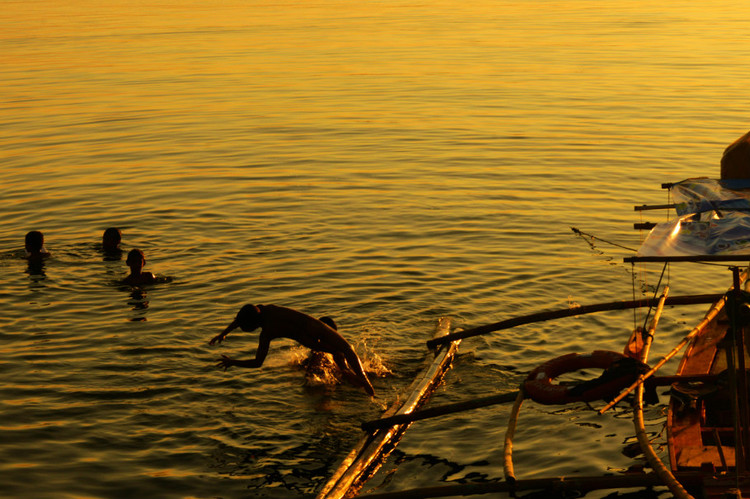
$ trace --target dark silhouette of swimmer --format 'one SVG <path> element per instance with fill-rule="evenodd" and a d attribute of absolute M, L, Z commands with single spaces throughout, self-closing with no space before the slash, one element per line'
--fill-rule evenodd
<path fill-rule="evenodd" d="M 44 235 L 39 231 L 29 231 L 25 237 L 25 249 L 27 258 L 30 264 L 41 264 L 44 259 L 49 257 L 50 253 L 44 248 Z"/>
<path fill-rule="evenodd" d="M 121 232 L 118 228 L 110 227 L 105 230 L 102 237 L 102 251 L 109 253 L 117 253 L 121 251 L 119 246 L 121 242 L 122 237 Z"/>
<path fill-rule="evenodd" d="M 342 372 L 353 374 L 347 377 L 355 384 L 361 387 L 370 395 L 374 396 L 374 390 L 355 351 L 349 344 L 336 330 L 333 321 L 325 317 L 320 320 L 298 311 L 288 308 L 272 305 L 253 305 L 249 304 L 242 307 L 235 318 L 224 331 L 210 340 L 209 345 L 222 342 L 227 334 L 238 327 L 247 333 L 261 327 L 255 360 L 236 360 L 224 355 L 218 361 L 217 366 L 226 369 L 233 366 L 249 368 L 261 367 L 267 355 L 271 340 L 279 338 L 289 338 L 314 351 L 330 353 Z"/>
<path fill-rule="evenodd" d="M 155 276 L 150 272 L 143 272 L 142 270 L 146 262 L 145 257 L 142 251 L 138 249 L 134 249 L 129 252 L 125 263 L 130 267 L 131 272 L 127 277 L 122 280 L 122 283 L 133 286 L 155 283 L 157 280 Z"/>

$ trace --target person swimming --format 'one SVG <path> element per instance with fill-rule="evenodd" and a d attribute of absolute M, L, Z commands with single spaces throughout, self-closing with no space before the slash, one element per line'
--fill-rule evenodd
<path fill-rule="evenodd" d="M 150 272 L 143 272 L 142 270 L 146 262 L 145 257 L 142 251 L 138 249 L 133 249 L 128 254 L 126 262 L 131 271 L 129 275 L 121 281 L 122 283 L 127 285 L 136 286 L 146 284 L 151 284 L 157 282 L 157 278 Z"/>
<path fill-rule="evenodd" d="M 374 396 L 374 390 L 363 368 L 360 360 L 353 348 L 337 331 L 323 320 L 329 321 L 329 318 L 316 319 L 306 314 L 289 308 L 273 305 L 255 305 L 249 304 L 242 307 L 234 319 L 224 330 L 209 341 L 209 345 L 221 343 L 230 332 L 238 327 L 248 333 L 260 327 L 261 331 L 255 359 L 247 360 L 237 360 L 224 355 L 217 361 L 217 367 L 223 367 L 225 371 L 230 367 L 260 368 L 267 356 L 271 340 L 279 338 L 289 338 L 314 351 L 330 353 L 343 373 L 352 373 L 348 378 L 355 384 L 363 388 L 370 396 Z"/>
<path fill-rule="evenodd" d="M 117 253 L 121 252 L 120 245 L 122 239 L 122 235 L 120 229 L 114 227 L 110 227 L 105 230 L 102 237 L 102 250 L 106 253 Z"/>
<path fill-rule="evenodd" d="M 45 259 L 51 255 L 44 246 L 44 236 L 42 232 L 38 231 L 29 231 L 25 237 L 25 245 L 26 257 L 31 264 L 41 263 Z"/>

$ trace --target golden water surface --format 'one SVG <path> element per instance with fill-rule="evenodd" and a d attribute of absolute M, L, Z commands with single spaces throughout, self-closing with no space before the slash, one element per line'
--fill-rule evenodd
<path fill-rule="evenodd" d="M 355 1 L 2 1 L 0 5 L 0 198 L 3 287 L 0 293 L 0 491 L 4 497 L 306 497 L 318 490 L 358 436 L 360 421 L 375 418 L 418 371 L 436 318 L 450 315 L 456 327 L 469 327 L 542 310 L 633 297 L 632 268 L 621 262 L 628 250 L 577 238 L 570 226 L 632 248 L 638 245 L 636 204 L 666 202 L 659 184 L 694 176 L 716 176 L 723 148 L 750 128 L 748 113 L 750 9 L 741 1 L 431 1 Z M 632 315 L 619 313 L 531 325 L 467 341 L 434 403 L 448 403 L 515 389 L 528 371 L 549 358 L 573 351 L 622 348 L 634 323 Z M 311 382 L 300 367 L 301 353 L 290 342 L 276 341 L 262 370 L 221 372 L 213 364 L 221 353 L 243 358 L 253 356 L 257 334 L 235 334 L 220 347 L 206 345 L 247 302 L 274 303 L 334 318 L 371 371 L 378 397 L 374 402 L 354 387 Z M 415 424 L 370 487 L 384 490 L 502 479 L 501 447 L 508 407 L 496 407 Z M 518 478 L 618 472 L 634 463 L 620 451 L 635 438 L 627 414 L 600 418 L 584 406 L 560 408 L 529 405 L 523 411 L 514 449 Z M 117 283 L 126 273 L 124 259 L 105 259 L 97 245 L 108 226 L 122 228 L 124 250 L 143 249 L 147 270 L 172 280 L 138 292 Z M 721 291 L 730 279 L 723 267 L 671 269 L 672 294 Z M 654 357 L 671 348 L 702 312 L 692 308 L 668 311 L 662 319 Z M 43 230 L 51 255 L 41 272 L 23 260 L 23 236 L 31 230 Z M 662 269 L 654 268 L 634 288 L 649 291 Z M 656 435 L 664 421 L 660 405 L 647 414 Z"/>

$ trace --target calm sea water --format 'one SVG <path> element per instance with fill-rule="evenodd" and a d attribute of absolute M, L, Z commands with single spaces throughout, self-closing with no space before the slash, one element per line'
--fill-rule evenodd
<path fill-rule="evenodd" d="M 450 315 L 455 327 L 470 327 L 540 310 L 630 298 L 633 288 L 627 250 L 575 237 L 571 226 L 633 248 L 640 242 L 633 205 L 667 201 L 659 183 L 717 174 L 722 149 L 750 128 L 747 109 L 750 12 L 742 1 L 524 1 L 196 2 L 4 0 L 0 12 L 0 183 L 2 190 L 0 329 L 0 491 L 5 498 L 222 497 L 298 498 L 314 494 L 359 436 L 359 422 L 375 418 L 418 371 L 437 317 Z M 633 325 L 632 313 L 613 313 L 523 327 L 465 341 L 454 367 L 433 402 L 448 403 L 512 390 L 536 364 L 567 352 L 622 348 Z M 278 341 L 261 370 L 216 370 L 215 359 L 222 353 L 242 358 L 253 356 L 257 334 L 232 334 L 221 347 L 206 344 L 247 303 L 273 303 L 333 317 L 369 367 L 378 396 L 374 402 L 356 388 L 307 381 L 299 362 L 305 353 L 289 342 Z M 382 491 L 502 478 L 502 440 L 509 407 L 499 406 L 415 424 L 368 488 Z M 517 478 L 613 473 L 636 463 L 621 452 L 635 437 L 626 409 L 601 417 L 583 406 L 545 407 L 527 403 L 521 415 L 514 451 Z M 142 248 L 149 271 L 173 279 L 137 294 L 116 282 L 127 274 L 124 260 L 106 260 L 96 246 L 109 225 L 123 229 L 123 249 Z M 730 283 L 725 268 L 681 266 L 669 271 L 672 295 L 722 290 Z M 696 307 L 669 311 L 663 316 L 652 359 L 671 349 L 703 311 Z M 38 274 L 21 259 L 24 233 L 42 230 L 52 257 Z M 661 268 L 638 269 L 637 290 L 655 284 Z M 648 417 L 655 435 L 664 423 L 664 405 L 651 408 Z"/>

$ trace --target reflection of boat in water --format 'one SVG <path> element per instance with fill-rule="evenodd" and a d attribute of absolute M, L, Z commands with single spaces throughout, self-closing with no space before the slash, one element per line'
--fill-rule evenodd
<path fill-rule="evenodd" d="M 362 446 L 370 442 L 376 431 L 403 431 L 412 421 L 515 400 L 508 425 L 504 447 L 505 480 L 485 483 L 447 485 L 382 494 L 365 494 L 368 498 L 441 497 L 548 489 L 585 491 L 666 485 L 677 498 L 750 498 L 750 408 L 746 365 L 750 326 L 750 294 L 740 289 L 748 274 L 732 266 L 732 288 L 724 295 L 694 295 L 670 297 L 668 285 L 658 298 L 599 304 L 533 314 L 434 338 L 427 346 L 435 347 L 468 337 L 539 321 L 609 310 L 648 307 L 647 318 L 654 314 L 648 327 L 638 328 L 624 349 L 624 353 L 599 351 L 588 354 L 570 354 L 551 360 L 531 372 L 518 391 L 394 416 L 363 424 L 370 433 L 363 437 Z M 626 399 L 632 404 L 635 430 L 641 450 L 652 471 L 631 471 L 617 475 L 582 477 L 556 477 L 528 480 L 516 479 L 512 458 L 513 437 L 523 400 L 529 398 L 537 403 L 552 404 L 604 399 L 610 403 L 600 409 L 600 414 Z M 675 202 L 671 204 L 637 209 L 676 208 L 677 219 L 659 224 L 648 224 L 649 234 L 635 256 L 625 259 L 630 262 L 659 262 L 665 265 L 675 262 L 723 262 L 729 265 L 750 261 L 750 182 L 693 179 L 667 185 Z M 705 317 L 670 352 L 651 367 L 646 364 L 652 340 L 665 305 L 713 303 Z M 646 433 L 643 416 L 644 386 L 652 391 L 655 386 L 671 386 L 667 423 L 668 463 L 662 462 L 650 444 L 653 437 Z M 553 382 L 559 376 L 580 369 L 604 369 L 601 378 L 572 386 Z M 352 497 L 359 487 L 328 483 L 318 497 Z M 686 347 L 675 376 L 656 375 L 662 366 Z M 356 450 L 345 460 L 340 470 L 351 464 Z"/>

